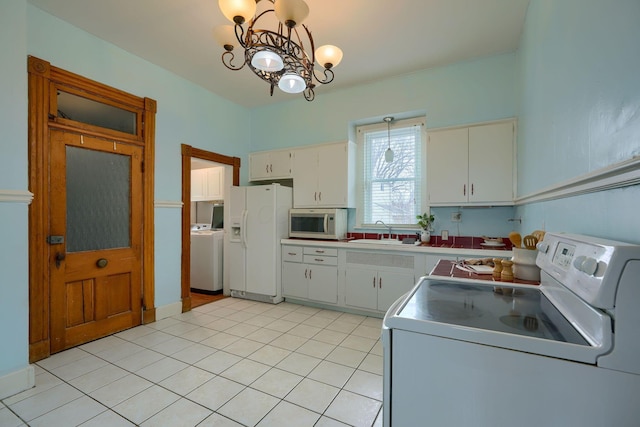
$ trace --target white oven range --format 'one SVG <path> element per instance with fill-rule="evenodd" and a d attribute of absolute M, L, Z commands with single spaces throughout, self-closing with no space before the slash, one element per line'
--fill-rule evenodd
<path fill-rule="evenodd" d="M 539 287 L 510 284 L 513 295 L 494 293 L 494 282 L 426 276 L 389 309 L 383 321 L 382 336 L 384 352 L 384 427 L 424 426 L 640 426 L 640 246 L 585 236 L 549 232 L 538 246 L 537 265 L 541 267 L 541 283 Z"/>

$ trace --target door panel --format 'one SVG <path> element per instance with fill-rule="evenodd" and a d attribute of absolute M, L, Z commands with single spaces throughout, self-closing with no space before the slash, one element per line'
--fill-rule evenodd
<path fill-rule="evenodd" d="M 51 305 L 51 349 L 52 353 L 141 324 L 142 248 L 142 148 L 61 131 L 52 130 L 50 134 L 51 158 L 50 180 L 51 184 L 50 234 L 64 238 L 61 243 L 50 245 L 49 258 Z"/>

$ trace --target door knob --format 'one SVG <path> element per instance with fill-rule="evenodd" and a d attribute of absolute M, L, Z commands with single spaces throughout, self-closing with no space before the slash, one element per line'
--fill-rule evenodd
<path fill-rule="evenodd" d="M 56 269 L 57 268 L 59 268 L 61 263 L 65 258 L 65 253 L 59 252 L 57 252 L 55 258 Z"/>
<path fill-rule="evenodd" d="M 108 260 L 104 258 L 101 258 L 97 260 L 96 264 L 98 268 L 103 268 L 107 266 L 108 262 Z"/>

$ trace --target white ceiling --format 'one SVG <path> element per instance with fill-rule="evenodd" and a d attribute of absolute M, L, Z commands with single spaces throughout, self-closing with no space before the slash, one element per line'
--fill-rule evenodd
<path fill-rule="evenodd" d="M 333 43 L 344 51 L 344 59 L 335 69 L 336 78 L 332 84 L 316 87 L 316 97 L 332 90 L 489 55 L 515 51 L 518 46 L 529 0 L 306 0 L 311 12 L 305 22 L 313 34 L 316 46 Z M 302 96 L 281 93 L 276 87 L 273 98 L 269 96 L 269 85 L 256 77 L 246 67 L 240 71 L 231 71 L 223 66 L 220 59 L 223 49 L 216 44 L 211 35 L 214 27 L 228 23 L 221 13 L 215 0 L 27 0 L 31 4 L 127 51 L 160 66 L 221 96 L 246 107 L 254 107 Z"/>

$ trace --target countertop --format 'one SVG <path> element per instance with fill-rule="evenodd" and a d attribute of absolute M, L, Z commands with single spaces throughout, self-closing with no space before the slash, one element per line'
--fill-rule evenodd
<path fill-rule="evenodd" d="M 512 251 L 503 249 L 483 249 L 460 247 L 454 247 L 440 246 L 405 244 L 363 243 L 359 243 L 347 240 L 343 241 L 337 241 L 302 239 L 282 239 L 280 244 L 345 249 L 372 250 L 391 252 L 409 252 L 427 254 L 457 256 L 461 255 L 482 258 L 496 257 L 501 258 L 512 258 Z"/>
<path fill-rule="evenodd" d="M 456 263 L 448 260 L 440 260 L 431 272 L 431 276 L 443 276 L 447 277 L 480 280 L 493 281 L 493 282 L 506 284 L 513 283 L 518 284 L 539 285 L 539 282 L 516 279 L 510 282 L 504 282 L 494 279 L 491 274 L 478 274 L 464 271 L 456 267 Z"/>

